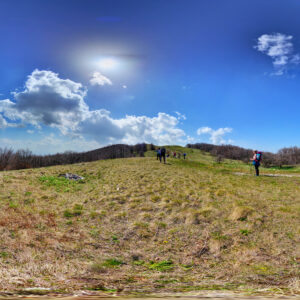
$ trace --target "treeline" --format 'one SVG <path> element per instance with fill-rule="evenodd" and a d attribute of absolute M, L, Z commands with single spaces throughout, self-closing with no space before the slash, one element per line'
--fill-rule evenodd
<path fill-rule="evenodd" d="M 195 144 L 188 144 L 187 147 L 190 148 L 199 149 L 203 151 L 211 153 L 214 156 L 220 161 L 223 158 L 238 160 L 249 162 L 249 160 L 253 155 L 253 150 L 231 145 L 217 145 L 202 143 Z M 269 167 L 276 166 L 280 167 L 284 165 L 295 165 L 300 164 L 300 148 L 298 147 L 281 148 L 277 153 L 263 152 L 263 156 L 262 163 L 265 167 Z"/>
<path fill-rule="evenodd" d="M 133 146 L 120 144 L 109 146 L 86 152 L 80 152 L 80 153 L 68 151 L 69 152 L 59 153 L 52 155 L 34 155 L 30 150 L 22 150 L 14 151 L 8 148 L 0 149 L 0 171 L 7 170 L 13 170 L 51 166 L 56 165 L 71 164 L 83 162 L 87 162 L 106 159 L 124 158 L 140 156 L 144 156 L 144 152 L 155 149 L 154 145 L 142 143 Z"/>

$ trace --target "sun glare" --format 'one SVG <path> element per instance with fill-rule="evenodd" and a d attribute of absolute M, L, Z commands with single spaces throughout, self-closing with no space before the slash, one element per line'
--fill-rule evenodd
<path fill-rule="evenodd" d="M 119 67 L 119 63 L 116 59 L 112 58 L 104 58 L 99 61 L 99 67 L 104 70 L 115 70 Z"/>

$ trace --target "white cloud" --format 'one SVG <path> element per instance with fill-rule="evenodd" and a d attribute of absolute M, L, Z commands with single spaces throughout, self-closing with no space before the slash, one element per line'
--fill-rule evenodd
<path fill-rule="evenodd" d="M 113 118 L 110 112 L 104 109 L 90 110 L 85 101 L 87 91 L 81 84 L 68 79 L 61 79 L 57 74 L 50 71 L 46 71 L 34 70 L 27 80 L 23 91 L 14 93 L 14 101 L 7 99 L 0 101 L 0 124 L 6 125 L 6 120 L 17 121 L 22 125 L 32 125 L 40 129 L 44 126 L 49 126 L 53 128 L 57 128 L 63 135 L 77 137 L 77 139 L 84 138 L 95 142 L 99 146 L 115 143 L 122 143 L 133 144 L 143 142 L 159 144 L 184 144 L 189 139 L 183 130 L 178 127 L 180 120 L 184 120 L 186 117 L 178 112 L 174 116 L 161 112 L 152 117 L 144 116 L 126 116 L 122 118 Z M 3 114 L 7 120 L 3 119 Z"/>
<path fill-rule="evenodd" d="M 43 124 L 49 126 L 58 128 L 61 132 L 66 133 L 75 130 L 79 122 L 83 120 L 84 116 L 88 111 L 88 107 L 84 100 L 86 91 L 81 84 L 67 79 L 60 79 L 57 74 L 50 71 L 44 71 L 34 70 L 25 83 L 25 87 L 24 91 L 14 93 L 15 103 L 8 99 L 0 101 L 0 110 L 7 119 L 14 120 L 19 120 L 25 124 L 31 124 L 38 127 Z"/>
<path fill-rule="evenodd" d="M 122 85 L 123 90 L 124 89 L 127 89 L 127 85 Z"/>
<path fill-rule="evenodd" d="M 175 113 L 177 116 L 179 120 L 186 120 L 186 116 L 185 115 L 180 113 L 181 112 L 175 111 Z"/>
<path fill-rule="evenodd" d="M 197 130 L 197 134 L 200 135 L 206 134 L 210 135 L 209 139 L 212 144 L 226 144 L 234 142 L 231 140 L 226 140 L 224 139 L 224 135 L 228 133 L 231 133 L 233 129 L 228 127 L 222 128 L 216 129 L 218 130 L 213 130 L 212 128 L 208 127 L 202 127 Z"/>
<path fill-rule="evenodd" d="M 94 139 L 102 144 L 123 143 L 133 144 L 143 142 L 161 144 L 184 143 L 185 136 L 185 132 L 177 127 L 179 121 L 177 117 L 164 113 L 158 113 L 158 115 L 154 117 L 140 116 L 127 116 L 123 118 L 117 119 L 112 118 L 109 111 L 105 110 L 97 110 L 95 111 L 90 111 L 88 117 L 81 123 L 77 132 L 81 135 Z"/>
<path fill-rule="evenodd" d="M 4 119 L 2 115 L 0 115 L 0 130 L 2 127 L 2 129 L 7 127 L 7 123 L 5 119 Z"/>
<path fill-rule="evenodd" d="M 108 85 L 112 85 L 112 81 L 108 78 L 99 72 L 94 72 L 91 79 L 89 80 L 91 81 L 89 81 L 91 85 L 97 85 L 101 86 Z"/>
<path fill-rule="evenodd" d="M 293 36 L 280 33 L 276 33 L 272 34 L 265 34 L 260 36 L 257 41 L 257 45 L 254 46 L 254 48 L 263 53 L 271 57 L 273 64 L 275 70 L 273 74 L 276 75 L 280 75 L 284 74 L 289 66 L 294 65 L 300 63 L 300 56 L 294 53 L 294 49 L 292 41 Z"/>

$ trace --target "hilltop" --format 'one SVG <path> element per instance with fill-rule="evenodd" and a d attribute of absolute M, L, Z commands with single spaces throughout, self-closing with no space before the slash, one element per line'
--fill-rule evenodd
<path fill-rule="evenodd" d="M 97 161 L 35 169 L 0 172 L 0 230 L 1 234 L 0 249 L 0 274 L 2 291 L 18 291 L 22 293 L 30 293 L 25 288 L 35 288 L 30 292 L 43 293 L 38 287 L 49 288 L 52 292 L 65 293 L 80 290 L 103 293 L 181 292 L 198 290 L 236 290 L 249 292 L 264 291 L 268 293 L 299 293 L 300 233 L 300 194 L 299 177 L 255 177 L 250 174 L 249 165 L 237 161 L 225 160 L 219 163 L 209 154 L 196 149 L 168 146 L 168 150 L 187 153 L 188 160 L 170 159 L 166 165 L 158 163 L 154 151 L 147 151 L 144 158 L 129 158 Z M 279 174 L 300 174 L 299 168 L 262 170 L 261 174 L 268 172 Z M 68 171 L 84 177 L 84 181 L 72 182 L 57 176 Z M 247 173 L 239 177 L 236 172 Z"/>

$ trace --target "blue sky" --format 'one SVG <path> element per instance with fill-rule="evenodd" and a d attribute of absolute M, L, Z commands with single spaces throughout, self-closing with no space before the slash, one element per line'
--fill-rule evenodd
<path fill-rule="evenodd" d="M 0 35 L 1 39 L 0 56 L 0 147 L 27 148 L 36 153 L 54 153 L 68 150 L 83 151 L 114 143 L 125 143 L 152 142 L 156 144 L 182 144 L 198 142 L 227 143 L 264 150 L 275 151 L 284 146 L 299 145 L 300 73 L 300 2 L 296 0 L 226 0 L 63 0 L 17 0 L 0 0 Z"/>

